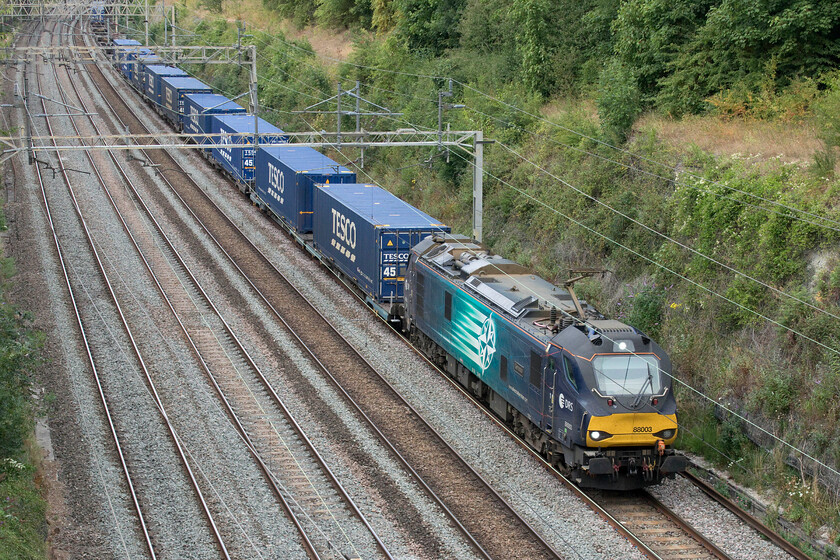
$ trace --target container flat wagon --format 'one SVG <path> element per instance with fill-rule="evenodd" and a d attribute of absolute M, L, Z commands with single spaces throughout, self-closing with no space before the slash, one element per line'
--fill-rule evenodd
<path fill-rule="evenodd" d="M 374 184 L 319 184 L 314 191 L 313 245 L 331 264 L 355 283 L 380 315 L 388 320 L 398 322 L 404 295 L 404 281 L 412 247 L 428 236 L 442 235 L 451 231 L 449 227 Z"/>
<path fill-rule="evenodd" d="M 191 77 L 160 77 L 160 86 L 161 102 L 158 108 L 162 113 L 164 117 L 174 125 L 176 129 L 180 131 L 182 123 L 182 116 L 184 112 L 184 95 L 192 93 L 203 93 L 207 94 L 212 93 L 212 88 L 199 80 Z"/>

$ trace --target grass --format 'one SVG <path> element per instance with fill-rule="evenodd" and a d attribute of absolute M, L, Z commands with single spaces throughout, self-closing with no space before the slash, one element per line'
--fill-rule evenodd
<path fill-rule="evenodd" d="M 37 448 L 29 445 L 25 454 L 26 461 L 22 463 L 6 457 L 0 464 L 0 558 L 9 560 L 18 559 L 44 559 L 47 553 L 46 538 L 47 529 L 45 519 L 46 504 L 42 497 L 38 486 L 37 455 Z"/>
<path fill-rule="evenodd" d="M 348 30 L 335 30 L 312 25 L 300 28 L 295 25 L 289 20 L 280 18 L 276 13 L 265 8 L 261 0 L 241 0 L 236 2 L 224 2 L 222 17 L 232 23 L 239 21 L 245 23 L 246 33 L 251 29 L 258 29 L 269 34 L 280 32 L 289 40 L 306 39 L 318 55 L 326 58 L 344 60 L 349 56 L 353 49 L 353 33 Z M 186 4 L 195 17 L 201 18 L 208 17 L 212 18 L 216 16 L 208 13 L 206 9 L 200 6 L 200 0 L 187 0 Z"/>
<path fill-rule="evenodd" d="M 813 127 L 809 123 L 802 124 L 774 121 L 731 119 L 727 120 L 714 116 L 691 116 L 676 120 L 663 115 L 648 114 L 639 119 L 634 128 L 642 133 L 646 133 L 652 130 L 665 144 L 684 151 L 688 146 L 695 146 L 706 152 L 721 156 L 731 156 L 737 153 L 759 162 L 764 162 L 776 159 L 786 163 L 799 162 L 812 162 L 815 152 L 822 147 Z"/>

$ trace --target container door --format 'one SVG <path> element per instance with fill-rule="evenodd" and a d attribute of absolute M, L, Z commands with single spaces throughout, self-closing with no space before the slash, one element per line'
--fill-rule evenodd
<path fill-rule="evenodd" d="M 400 301 L 402 297 L 401 288 L 401 282 L 397 281 L 400 268 L 399 263 L 400 250 L 399 245 L 399 232 L 395 232 L 383 230 L 379 234 L 380 251 L 381 277 L 379 295 L 382 302 Z"/>

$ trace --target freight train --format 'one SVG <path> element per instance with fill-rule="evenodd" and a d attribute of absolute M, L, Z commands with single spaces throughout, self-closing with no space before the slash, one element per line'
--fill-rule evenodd
<path fill-rule="evenodd" d="M 582 487 L 624 490 L 655 484 L 686 469 L 687 460 L 671 448 L 678 430 L 669 356 L 656 342 L 634 327 L 606 318 L 575 294 L 572 281 L 559 288 L 468 237 L 452 234 L 450 228 L 377 186 L 359 183 L 353 172 L 312 148 L 289 145 L 283 130 L 255 116 L 180 69 L 164 64 L 135 41 L 114 40 L 110 46 L 116 67 L 135 90 L 177 130 L 208 146 L 200 152 L 258 206 L 328 268 L 346 280 L 374 311 L 407 336 L 413 345 L 487 406 L 542 455 Z"/>

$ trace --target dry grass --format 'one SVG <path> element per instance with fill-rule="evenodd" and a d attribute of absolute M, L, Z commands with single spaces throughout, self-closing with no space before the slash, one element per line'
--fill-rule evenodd
<path fill-rule="evenodd" d="M 737 154 L 749 156 L 756 161 L 765 161 L 776 158 L 784 162 L 812 162 L 814 154 L 821 146 L 812 127 L 807 124 L 745 120 L 723 120 L 716 117 L 706 116 L 688 117 L 678 120 L 656 115 L 644 115 L 636 124 L 635 129 L 642 134 L 652 130 L 661 141 L 679 151 L 693 145 L 707 152 L 722 156 Z"/>
<path fill-rule="evenodd" d="M 312 26 L 297 28 L 291 21 L 282 19 L 275 13 L 265 8 L 261 0 L 240 0 L 232 1 L 228 0 L 223 3 L 223 17 L 230 22 L 243 21 L 248 29 L 259 29 L 270 34 L 281 32 L 286 38 L 294 40 L 307 39 L 317 54 L 326 59 L 332 59 L 345 60 L 350 54 L 353 48 L 352 35 L 349 30 L 338 31 Z M 211 18 L 215 16 L 199 5 L 199 0 L 186 0 L 188 5 L 198 18 Z"/>
<path fill-rule="evenodd" d="M 592 120 L 597 122 L 598 118 L 597 108 L 593 99 L 559 98 L 554 99 L 543 105 L 540 112 L 543 117 L 549 120 L 556 120 L 563 115 L 571 113 L 580 112 L 586 115 Z"/>

